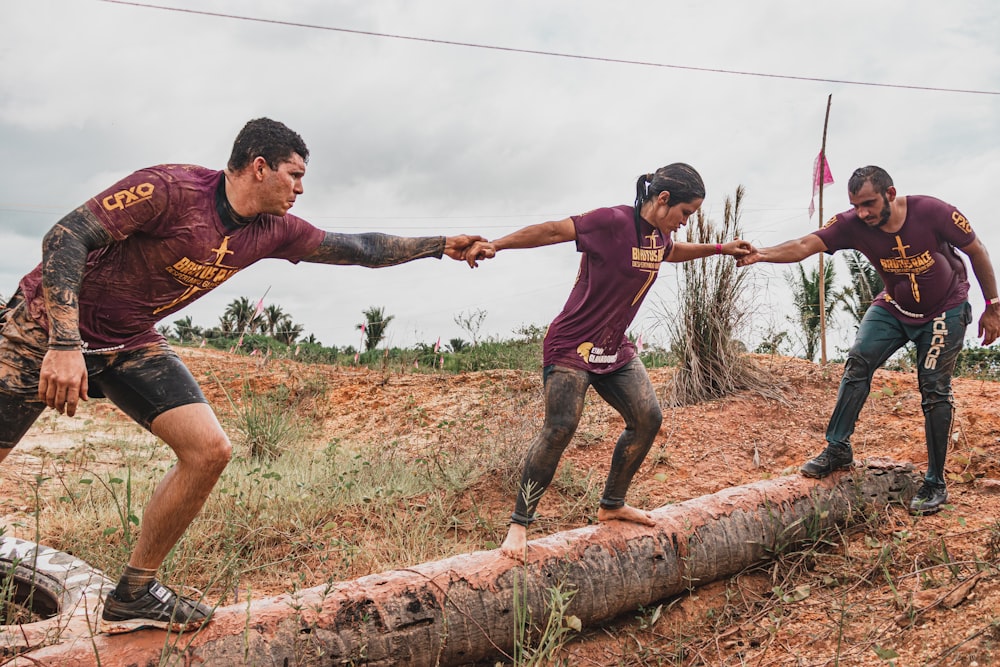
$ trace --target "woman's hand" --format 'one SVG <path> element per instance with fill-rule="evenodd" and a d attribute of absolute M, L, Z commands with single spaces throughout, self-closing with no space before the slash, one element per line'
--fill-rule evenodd
<path fill-rule="evenodd" d="M 741 257 L 755 253 L 757 251 L 752 244 L 743 240 L 737 239 L 722 245 L 722 252 L 723 254 L 735 257 Z"/>

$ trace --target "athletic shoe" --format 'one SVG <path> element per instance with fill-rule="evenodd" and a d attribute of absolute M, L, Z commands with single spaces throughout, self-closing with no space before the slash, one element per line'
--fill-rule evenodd
<path fill-rule="evenodd" d="M 800 471 L 803 476 L 814 478 L 823 478 L 837 470 L 851 467 L 853 460 L 852 448 L 834 447 L 828 445 L 821 453 L 801 466 Z"/>
<path fill-rule="evenodd" d="M 930 514 L 939 511 L 941 506 L 948 502 L 948 493 L 945 485 L 940 485 L 931 483 L 924 481 L 916 494 L 911 501 L 909 508 L 911 513 L 916 514 Z"/>
<path fill-rule="evenodd" d="M 205 623 L 212 614 L 213 608 L 190 599 L 179 596 L 169 588 L 154 580 L 144 595 L 134 601 L 128 602 L 120 601 L 113 590 L 106 596 L 102 614 L 101 630 L 109 635 L 134 631 L 143 628 L 158 628 L 174 632 L 182 632 L 196 629 Z"/>

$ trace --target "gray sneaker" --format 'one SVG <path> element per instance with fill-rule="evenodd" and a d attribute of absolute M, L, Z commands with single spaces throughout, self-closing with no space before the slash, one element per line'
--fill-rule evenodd
<path fill-rule="evenodd" d="M 102 613 L 101 630 L 109 635 L 129 632 L 143 628 L 158 628 L 174 632 L 182 632 L 196 629 L 205 623 L 213 613 L 213 608 L 190 599 L 179 596 L 169 588 L 154 580 L 150 585 L 146 593 L 135 601 L 127 602 L 119 600 L 113 591 L 106 596 Z"/>
<path fill-rule="evenodd" d="M 806 477 L 815 478 L 823 478 L 837 470 L 851 467 L 853 460 L 853 453 L 851 448 L 835 447 L 827 446 L 821 453 L 801 466 L 800 473 Z"/>
<path fill-rule="evenodd" d="M 916 494 L 911 501 L 909 508 L 910 512 L 914 514 L 923 515 L 934 513 L 940 510 L 942 506 L 948 501 L 948 493 L 945 485 L 939 485 L 924 481 Z"/>

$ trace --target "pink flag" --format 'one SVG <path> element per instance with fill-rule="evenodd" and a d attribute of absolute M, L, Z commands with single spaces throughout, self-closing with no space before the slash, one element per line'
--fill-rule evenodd
<path fill-rule="evenodd" d="M 414 362 L 414 368 L 419 368 L 419 364 L 417 359 L 415 359 Z"/>
<path fill-rule="evenodd" d="M 834 182 L 831 170 L 822 150 L 814 160 L 812 197 L 808 210 L 810 219 L 815 211 L 815 196 L 821 187 Z"/>
<path fill-rule="evenodd" d="M 202 348 L 205 347 L 207 340 L 208 339 L 203 338 L 199 346 L 200 347 Z"/>
<path fill-rule="evenodd" d="M 439 368 L 442 368 L 443 370 L 443 364 L 444 362 L 443 355 L 439 357 Z"/>
<path fill-rule="evenodd" d="M 440 350 L 441 340 L 439 336 L 432 352 L 436 353 Z"/>
<path fill-rule="evenodd" d="M 643 349 L 643 345 L 642 334 L 641 331 L 638 336 L 636 344 L 636 348 L 638 353 L 642 353 Z"/>

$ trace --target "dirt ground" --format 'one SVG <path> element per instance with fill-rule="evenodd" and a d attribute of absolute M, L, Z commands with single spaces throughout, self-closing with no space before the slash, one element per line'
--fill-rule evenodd
<path fill-rule="evenodd" d="M 571 665 L 1000 665 L 1000 383 L 955 379 L 956 421 L 948 463 L 950 505 L 937 515 L 915 518 L 898 505 L 879 509 L 877 518 L 861 527 L 725 581 L 712 583 L 601 628 L 588 628 L 561 654 Z M 840 365 L 821 366 L 796 359 L 764 356 L 755 359 L 785 386 L 785 403 L 746 394 L 695 406 L 666 409 L 662 431 L 630 491 L 630 503 L 650 509 L 739 485 L 790 474 L 819 450 L 840 379 Z M 397 373 L 315 366 L 304 368 L 288 360 L 262 360 L 203 350 L 179 350 L 219 411 L 226 405 L 223 387 L 232 392 L 249 382 L 259 389 L 322 374 L 323 394 L 315 397 L 323 432 L 334 438 L 355 435 L 413 442 L 415 448 L 441 441 L 441 423 L 475 419 L 501 431 L 514 410 L 541 423 L 540 376 L 532 372 L 490 371 L 452 375 L 419 372 Z M 926 463 L 922 413 L 914 373 L 878 371 L 853 441 L 856 458 L 883 457 L 912 462 L 921 473 Z M 73 421 L 47 414 L 0 468 L 0 519 L 10 525 L 29 511 L 31 499 L 15 494 L 31 471 L 32 450 L 74 447 L 83 431 L 103 429 L 124 418 L 107 402 L 91 401 Z M 596 396 L 590 395 L 582 424 L 563 460 L 603 481 L 622 420 Z M 478 505 L 501 527 L 511 510 L 511 497 L 487 485 L 476 489 Z M 658 389 L 670 380 L 670 369 L 651 369 L 650 374 Z M 571 528 L 550 515 L 535 531 Z"/>

